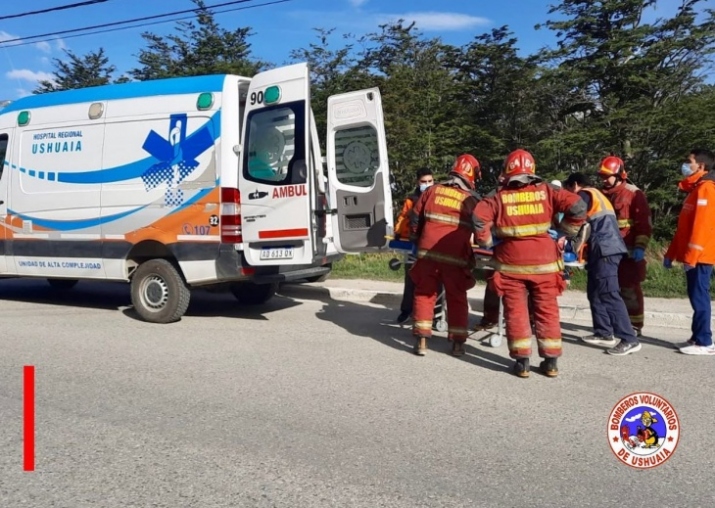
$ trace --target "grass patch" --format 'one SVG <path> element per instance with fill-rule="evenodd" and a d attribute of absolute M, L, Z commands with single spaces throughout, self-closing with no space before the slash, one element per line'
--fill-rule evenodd
<path fill-rule="evenodd" d="M 389 253 L 376 254 L 349 255 L 334 264 L 331 277 L 335 279 L 358 279 L 397 282 L 403 282 L 403 270 L 395 271 L 390 270 L 388 263 L 395 255 Z M 662 267 L 662 246 L 656 244 L 650 248 L 647 256 L 648 262 L 646 279 L 642 285 L 645 296 L 650 297 L 675 298 L 687 298 L 685 275 L 681 266 L 675 265 L 670 271 Z M 569 290 L 586 291 L 586 273 L 582 270 L 578 270 L 573 273 Z M 711 284 L 711 295 L 715 299 L 715 284 Z"/>

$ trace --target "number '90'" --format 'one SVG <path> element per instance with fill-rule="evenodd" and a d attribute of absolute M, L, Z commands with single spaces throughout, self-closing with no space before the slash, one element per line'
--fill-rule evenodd
<path fill-rule="evenodd" d="M 264 101 L 264 93 L 261 91 L 257 92 L 252 92 L 250 96 L 250 104 L 253 105 L 258 104 L 262 104 Z"/>

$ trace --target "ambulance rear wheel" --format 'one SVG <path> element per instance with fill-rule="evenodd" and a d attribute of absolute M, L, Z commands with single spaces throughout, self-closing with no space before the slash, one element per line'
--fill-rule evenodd
<path fill-rule="evenodd" d="M 169 323 L 177 321 L 182 317 L 188 308 L 190 297 L 190 290 L 182 276 L 174 265 L 166 259 L 152 259 L 139 265 L 133 275 L 131 282 L 131 298 L 135 311 L 146 321 L 156 323 Z"/>
<path fill-rule="evenodd" d="M 235 297 L 241 304 L 248 305 L 260 305 L 269 301 L 275 294 L 278 291 L 279 285 L 278 283 L 265 284 L 256 284 L 251 282 L 233 283 L 231 289 L 231 291 Z"/>
<path fill-rule="evenodd" d="M 57 290 L 68 290 L 73 288 L 79 281 L 75 279 L 46 279 L 51 288 Z"/>

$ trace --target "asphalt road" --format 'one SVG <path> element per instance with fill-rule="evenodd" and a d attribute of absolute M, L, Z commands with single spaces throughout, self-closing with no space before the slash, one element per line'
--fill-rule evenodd
<path fill-rule="evenodd" d="M 53 293 L 43 281 L 1 281 L 0 392 L 0 507 L 201 507 L 517 507 L 710 507 L 715 505 L 713 372 L 715 357 L 685 357 L 669 346 L 690 336 L 687 329 L 647 327 L 642 352 L 623 358 L 610 357 L 599 349 L 577 343 L 574 338 L 587 333 L 586 322 L 564 322 L 566 345 L 558 379 L 548 379 L 535 372 L 526 380 L 511 377 L 505 344 L 496 350 L 470 339 L 465 358 L 452 358 L 446 338 L 434 339 L 427 357 L 412 356 L 409 330 L 388 324 L 398 313 L 381 305 L 330 300 L 323 289 L 290 287 L 261 309 L 240 309 L 231 296 L 195 292 L 187 317 L 173 325 L 153 325 L 138 321 L 130 310 L 127 286 L 83 283 L 66 294 Z M 619 463 L 608 446 L 606 429 L 609 413 L 620 398 L 635 391 L 652 391 L 668 399 L 678 412 L 683 430 L 680 444 L 671 459 L 653 470 L 640 471 Z M 22 366 L 36 366 L 36 472 L 22 472 Z"/>

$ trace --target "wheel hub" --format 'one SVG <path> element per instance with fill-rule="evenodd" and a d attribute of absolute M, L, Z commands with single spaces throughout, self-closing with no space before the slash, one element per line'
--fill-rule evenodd
<path fill-rule="evenodd" d="M 164 279 L 157 275 L 153 275 L 146 278 L 142 283 L 140 293 L 143 304 L 145 308 L 155 311 L 161 310 L 167 303 L 169 299 L 169 293 L 168 286 L 164 280 Z"/>

